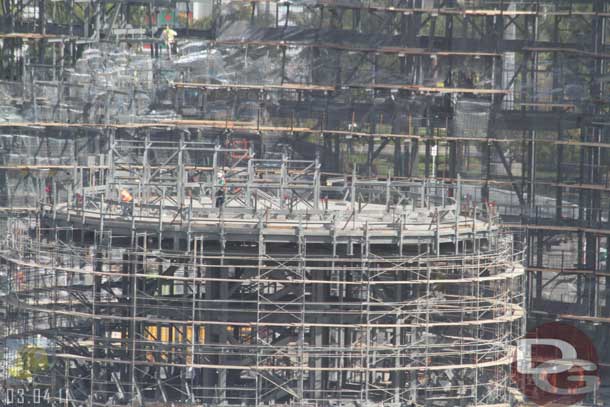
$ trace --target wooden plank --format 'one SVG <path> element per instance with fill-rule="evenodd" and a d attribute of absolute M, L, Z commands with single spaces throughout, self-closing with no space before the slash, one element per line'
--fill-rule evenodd
<path fill-rule="evenodd" d="M 23 39 L 40 40 L 47 39 L 68 38 L 60 36 L 48 34 L 32 33 L 16 33 L 0 33 L 0 39 Z"/>
<path fill-rule="evenodd" d="M 392 84 L 353 84 L 341 86 L 342 89 L 375 89 L 398 90 L 406 90 L 423 92 L 442 93 L 491 94 L 510 94 L 511 90 L 499 89 L 461 88 L 439 87 L 434 87 L 418 85 Z M 245 84 L 222 84 L 200 83 L 175 82 L 172 85 L 177 88 L 227 89 L 266 90 L 292 90 L 315 91 L 335 91 L 337 88 L 333 86 L 302 84 L 265 85 Z"/>
<path fill-rule="evenodd" d="M 328 135 L 335 135 L 347 137 L 384 139 L 384 138 L 440 142 L 445 141 L 486 142 L 509 143 L 522 142 L 524 138 L 496 138 L 460 136 L 451 137 L 443 136 L 423 136 L 412 134 L 386 133 L 374 133 L 346 130 L 314 129 L 306 127 L 276 126 L 265 126 L 258 125 L 254 122 L 225 121 L 221 120 L 162 120 L 158 122 L 128 123 L 72 123 L 50 122 L 0 122 L 0 128 L 42 128 L 109 129 L 184 128 L 208 128 L 234 130 L 250 132 L 269 132 L 302 133 L 321 136 Z M 568 145 L 578 147 L 589 147 L 610 148 L 610 143 L 592 142 L 586 142 L 571 140 L 541 139 L 535 139 L 535 142 L 556 145 Z M 569 188 L 578 188 L 580 184 L 561 184 Z M 590 188 L 596 188 L 593 183 Z M 606 188 L 601 186 L 602 190 Z"/>
<path fill-rule="evenodd" d="M 177 88 L 191 88 L 214 89 L 235 89 L 258 90 L 285 90 L 308 91 L 333 91 L 337 88 L 333 86 L 327 86 L 307 84 L 289 83 L 291 84 L 270 84 L 266 85 L 244 84 L 223 84 L 201 83 L 174 82 L 171 85 Z"/>
<path fill-rule="evenodd" d="M 360 9 L 378 12 L 388 12 L 408 14 L 431 14 L 450 15 L 473 16 L 539 16 L 543 15 L 548 16 L 593 16 L 610 17 L 610 13 L 604 12 L 582 11 L 553 11 L 544 9 L 540 11 L 532 10 L 514 10 L 492 9 L 470 9 L 441 7 L 437 8 L 394 7 L 367 3 L 362 4 L 350 3 L 346 4 L 341 2 L 330 0 L 320 0 L 313 2 L 304 3 L 282 0 L 234 0 L 234 2 L 247 4 L 254 3 L 264 3 L 289 4 L 293 7 L 321 7 L 353 9 Z"/>
<path fill-rule="evenodd" d="M 234 45 L 238 46 L 251 45 L 281 47 L 325 48 L 357 52 L 382 53 L 389 54 L 441 56 L 462 56 L 483 57 L 487 56 L 492 57 L 499 57 L 503 54 L 497 53 L 484 52 L 452 51 L 433 51 L 420 48 L 386 47 L 378 47 L 374 48 L 362 47 L 356 47 L 334 43 L 309 43 L 279 40 L 239 40 L 226 40 L 214 41 L 215 44 L 226 45 Z"/>

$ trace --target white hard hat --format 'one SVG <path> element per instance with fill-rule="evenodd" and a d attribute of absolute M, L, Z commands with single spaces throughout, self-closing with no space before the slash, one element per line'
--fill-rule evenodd
<path fill-rule="evenodd" d="M 217 176 L 219 178 L 220 178 L 224 177 L 224 173 L 222 171 L 218 171 Z"/>

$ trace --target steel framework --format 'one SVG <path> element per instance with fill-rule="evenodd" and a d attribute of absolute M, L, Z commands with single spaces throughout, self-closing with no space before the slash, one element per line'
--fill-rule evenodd
<path fill-rule="evenodd" d="M 157 137 L 227 149 L 246 140 L 260 158 L 319 159 L 322 180 L 354 173 L 361 182 L 391 175 L 393 180 L 429 180 L 459 183 L 470 201 L 496 203 L 497 211 L 515 232 L 526 234 L 527 306 L 532 324 L 548 319 L 565 318 L 589 331 L 600 349 L 608 349 L 610 263 L 603 257 L 610 249 L 608 102 L 608 3 L 601 0 L 464 1 L 450 0 L 328 1 L 210 1 L 211 19 L 199 29 L 187 18 L 177 27 L 180 52 L 172 62 L 160 50 L 159 30 L 152 22 L 158 8 L 194 9 L 194 2 L 4 0 L 0 13 L 2 97 L 11 108 L 17 107 L 22 116 L 1 121 L 0 183 L 3 213 L 37 212 L 36 199 L 74 175 L 111 169 L 110 141 L 125 138 L 144 140 Z M 145 56 L 147 60 L 110 70 L 113 61 Z M 186 160 L 183 167 L 213 167 L 212 161 L 201 165 Z M 149 112 L 172 110 L 172 115 L 159 119 Z M 177 218 L 187 223 L 184 207 Z"/>

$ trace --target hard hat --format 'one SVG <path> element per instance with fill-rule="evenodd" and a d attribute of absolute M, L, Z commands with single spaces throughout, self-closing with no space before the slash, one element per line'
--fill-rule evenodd
<path fill-rule="evenodd" d="M 217 176 L 219 178 L 220 178 L 224 177 L 224 173 L 222 171 L 218 171 Z"/>

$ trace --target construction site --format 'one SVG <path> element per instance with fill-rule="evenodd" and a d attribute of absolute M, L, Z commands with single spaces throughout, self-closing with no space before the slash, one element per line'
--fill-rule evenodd
<path fill-rule="evenodd" d="M 0 406 L 105 406 L 510 407 L 545 405 L 610 406 L 610 263 L 610 140 L 609 3 L 601 0 L 191 0 L 0 0 Z M 589 338 L 597 352 L 598 386 L 581 396 L 550 404 L 523 390 L 514 373 L 519 339 L 548 322 L 572 325 Z"/>

